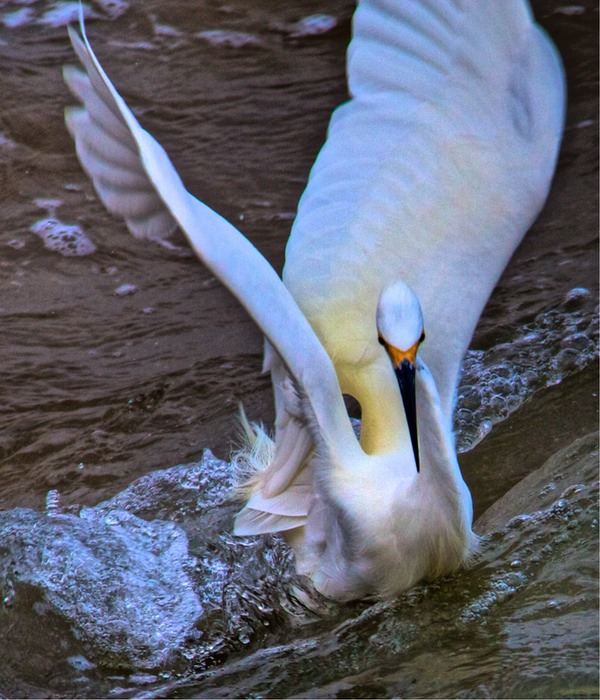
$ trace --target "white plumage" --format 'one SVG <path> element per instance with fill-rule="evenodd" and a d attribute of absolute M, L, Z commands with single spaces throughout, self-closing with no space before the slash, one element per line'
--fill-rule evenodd
<path fill-rule="evenodd" d="M 471 498 L 458 467 L 450 424 L 460 364 L 486 300 L 516 247 L 543 205 L 554 169 L 564 116 L 564 85 L 560 60 L 554 46 L 534 23 L 525 0 L 362 0 L 357 8 L 348 55 L 348 78 L 351 100 L 334 111 L 326 141 L 312 169 L 286 249 L 285 287 L 263 257 L 234 227 L 186 191 L 162 147 L 141 128 L 104 73 L 85 38 L 70 30 L 73 45 L 87 73 L 65 68 L 65 79 L 84 107 L 68 109 L 66 118 L 80 159 L 107 208 L 124 217 L 133 235 L 161 241 L 179 224 L 198 256 L 240 300 L 266 335 L 265 365 L 272 373 L 276 405 L 275 458 L 251 480 L 249 500 L 235 521 L 238 535 L 283 531 L 296 550 L 297 566 L 323 594 L 345 600 L 369 594 L 392 595 L 421 580 L 451 571 L 467 560 L 474 547 Z M 361 441 L 355 440 L 341 392 L 353 395 L 362 407 Z"/>

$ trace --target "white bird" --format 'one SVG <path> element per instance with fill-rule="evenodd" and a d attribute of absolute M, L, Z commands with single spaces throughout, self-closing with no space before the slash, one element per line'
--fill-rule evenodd
<path fill-rule="evenodd" d="M 71 41 L 87 73 L 65 67 L 65 80 L 84 107 L 67 109 L 66 118 L 80 160 L 108 209 L 124 217 L 133 235 L 162 241 L 178 224 L 198 256 L 243 304 L 266 336 L 265 366 L 272 372 L 276 407 L 275 458 L 251 480 L 249 499 L 234 523 L 238 535 L 283 531 L 295 550 L 297 570 L 309 576 L 319 592 L 339 600 L 398 593 L 422 580 L 448 573 L 465 563 L 474 549 L 471 496 L 458 467 L 451 424 L 460 364 L 482 310 L 508 260 L 545 202 L 555 165 L 564 119 L 564 80 L 560 59 L 552 43 L 534 22 L 526 0 L 361 0 L 355 14 L 347 62 L 350 99 L 333 113 L 326 142 L 313 167 L 288 241 L 283 283 L 261 255 L 238 230 L 186 191 L 163 148 L 140 126 L 105 74 L 86 39 L 70 28 Z M 342 394 L 354 395 L 363 410 L 361 439 L 355 439 Z"/>

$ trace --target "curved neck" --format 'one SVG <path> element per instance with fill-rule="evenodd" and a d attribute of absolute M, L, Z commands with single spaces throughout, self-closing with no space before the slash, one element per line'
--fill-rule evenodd
<path fill-rule="evenodd" d="M 346 382 L 342 371 L 341 376 L 343 390 L 356 398 L 361 405 L 362 421 L 360 444 L 363 450 L 368 454 L 372 455 L 388 453 L 401 448 L 410 438 L 399 388 L 390 363 L 387 358 L 381 362 L 377 362 L 363 368 L 358 372 L 353 372 Z"/>

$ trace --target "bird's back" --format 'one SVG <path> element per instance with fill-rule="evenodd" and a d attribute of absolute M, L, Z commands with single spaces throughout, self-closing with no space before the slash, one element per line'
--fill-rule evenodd
<path fill-rule="evenodd" d="M 561 64 L 553 45 L 532 21 L 527 4 L 519 0 L 483 0 L 400 2 L 389 0 L 362 0 L 354 17 L 354 38 L 348 50 L 348 76 L 351 99 L 334 112 L 326 142 L 313 167 L 287 247 L 284 280 L 338 367 L 360 365 L 376 345 L 375 309 L 382 287 L 400 278 L 417 292 L 423 309 L 428 340 L 422 352 L 435 377 L 446 413 L 451 411 L 458 368 L 481 311 L 508 260 L 543 205 L 553 173 L 563 121 L 564 88 Z"/>

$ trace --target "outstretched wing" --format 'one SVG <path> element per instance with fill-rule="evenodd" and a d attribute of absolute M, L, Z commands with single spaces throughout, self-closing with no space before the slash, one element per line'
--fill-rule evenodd
<path fill-rule="evenodd" d="M 377 337 L 372 324 L 381 287 L 401 278 L 415 290 L 423 308 L 427 338 L 421 351 L 436 380 L 447 416 L 451 413 L 458 368 L 481 312 L 507 261 L 544 203 L 555 164 L 564 116 L 564 82 L 560 60 L 553 45 L 534 22 L 526 0 L 361 0 L 355 13 L 353 38 L 348 51 L 348 77 L 351 100 L 335 110 L 326 142 L 315 162 L 287 246 L 283 279 L 338 365 L 357 366 Z"/>
<path fill-rule="evenodd" d="M 65 108 L 65 122 L 76 144 L 77 155 L 84 169 L 92 181 L 100 198 L 109 211 L 124 218 L 130 231 L 134 236 L 161 242 L 176 229 L 177 224 L 163 202 L 142 166 L 136 142 L 122 115 L 114 98 L 104 81 L 99 80 L 92 57 L 78 35 L 69 27 L 72 44 L 87 73 L 68 65 L 63 70 L 63 76 L 70 90 L 84 106 Z M 96 77 L 93 84 L 90 75 Z"/>
<path fill-rule="evenodd" d="M 65 80 L 84 106 L 67 110 L 67 123 L 77 145 L 77 152 L 99 195 L 108 208 L 125 218 L 134 235 L 160 240 L 176 225 L 180 227 L 197 255 L 239 300 L 261 329 L 285 366 L 301 387 L 316 421 L 323 446 L 334 457 L 344 450 L 359 449 L 345 410 L 335 371 L 326 352 L 275 271 L 254 246 L 232 225 L 187 191 L 163 148 L 137 121 L 102 69 L 89 43 L 81 20 L 81 37 L 70 27 L 69 32 L 75 50 L 86 72 L 71 68 L 65 70 Z"/>

